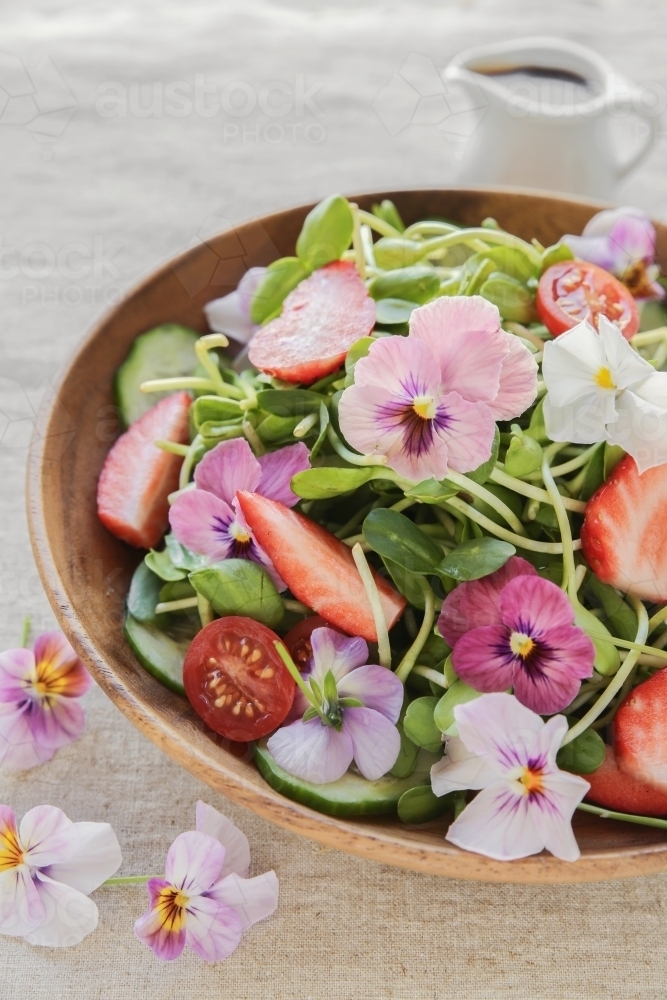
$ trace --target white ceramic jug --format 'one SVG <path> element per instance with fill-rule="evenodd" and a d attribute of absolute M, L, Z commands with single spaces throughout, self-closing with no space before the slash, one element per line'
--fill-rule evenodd
<path fill-rule="evenodd" d="M 464 145 L 459 180 L 465 183 L 495 183 L 551 189 L 609 198 L 617 182 L 644 157 L 653 144 L 660 109 L 656 96 L 619 75 L 603 58 L 585 47 L 560 39 L 530 38 L 479 47 L 462 52 L 450 62 L 443 74 L 447 89 L 464 89 L 467 108 L 477 110 L 476 123 Z M 617 126 L 623 128 L 628 152 L 623 158 L 618 154 Z"/>

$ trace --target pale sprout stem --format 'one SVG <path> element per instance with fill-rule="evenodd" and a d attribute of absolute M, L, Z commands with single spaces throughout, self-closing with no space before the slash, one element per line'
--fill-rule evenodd
<path fill-rule="evenodd" d="M 552 475 L 546 454 L 541 469 L 544 483 L 554 508 L 558 522 L 563 550 L 563 578 L 562 589 L 567 591 L 573 603 L 578 603 L 575 582 L 575 576 L 576 572 L 574 558 L 573 542 L 569 520 L 559 492 Z"/>
<path fill-rule="evenodd" d="M 293 431 L 293 436 L 298 439 L 304 438 L 315 425 L 319 420 L 319 413 L 312 413 L 305 416 L 296 426 Z"/>
<path fill-rule="evenodd" d="M 193 389 L 191 390 L 213 391 L 214 387 L 214 383 L 209 379 L 197 376 L 183 376 L 179 377 L 148 380 L 140 384 L 140 391 L 145 393 L 184 390 Z"/>
<path fill-rule="evenodd" d="M 360 228 L 361 239 L 367 268 L 372 268 L 373 270 L 377 270 L 373 247 L 372 233 L 368 225 L 364 224 Z"/>
<path fill-rule="evenodd" d="M 391 669 L 391 652 L 387 624 L 378 589 L 375 580 L 360 544 L 356 543 L 352 549 L 352 555 L 366 592 L 372 611 L 378 642 L 378 656 L 380 665 Z"/>
<path fill-rule="evenodd" d="M 410 672 L 421 676 L 446 689 L 448 685 L 443 673 L 441 673 L 432 668 L 422 665 L 415 665 Z"/>
<path fill-rule="evenodd" d="M 335 451 L 350 464 L 358 466 L 385 466 L 387 463 L 387 457 L 383 455 L 374 455 L 364 456 L 356 454 L 347 449 L 340 440 L 331 425 L 330 423 L 327 430 L 327 436 Z M 391 479 L 391 476 L 386 477 Z"/>
<path fill-rule="evenodd" d="M 493 493 L 464 475 L 454 472 L 450 470 L 447 475 L 447 480 L 460 488 L 482 500 L 498 512 L 518 535 L 526 535 L 524 526 L 511 509 Z"/>
<path fill-rule="evenodd" d="M 370 229 L 375 231 L 381 236 L 392 238 L 402 237 L 402 234 L 390 224 L 384 220 L 379 218 L 372 214 L 357 208 L 360 223 L 367 225 Z"/>
<path fill-rule="evenodd" d="M 155 608 L 155 613 L 159 614 L 179 611 L 197 607 L 199 606 L 198 597 L 194 597 L 171 601 L 158 603 Z"/>
<path fill-rule="evenodd" d="M 283 598 L 283 603 L 285 610 L 306 615 L 312 615 L 313 613 L 309 607 L 295 599 Z"/>
<path fill-rule="evenodd" d="M 248 442 L 251 446 L 256 456 L 260 456 L 264 454 L 266 450 L 261 440 L 257 434 L 254 427 L 248 420 L 243 420 L 242 427 L 243 434 Z"/>
<path fill-rule="evenodd" d="M 458 498 L 454 497 L 442 502 L 447 507 L 463 514 L 495 536 L 509 542 L 517 547 L 536 552 L 561 555 L 563 551 L 563 545 L 559 543 L 549 543 L 541 542 L 525 537 L 516 534 L 503 528 Z M 572 542 L 573 550 L 579 550 L 581 546 L 581 540 L 577 539 Z"/>
<path fill-rule="evenodd" d="M 496 467 L 492 471 L 489 478 L 496 483 L 507 487 L 525 497 L 553 505 L 551 497 L 546 490 L 531 485 L 517 478 L 510 476 L 502 470 Z M 584 502 L 561 496 L 562 502 L 566 509 L 579 513 L 585 512 L 586 506 Z"/>
<path fill-rule="evenodd" d="M 211 380 L 214 384 L 216 392 L 225 392 L 227 386 L 223 379 L 218 365 L 210 356 L 209 351 L 217 347 L 227 347 L 229 342 L 223 334 L 211 334 L 201 337 L 195 344 L 195 353 L 200 363 L 206 370 Z"/>
<path fill-rule="evenodd" d="M 657 342 L 662 342 L 667 340 L 667 327 L 663 326 L 652 330 L 637 334 L 630 340 L 631 345 L 636 348 L 644 347 Z"/>
<path fill-rule="evenodd" d="M 649 620 L 648 630 L 650 635 L 659 625 L 667 620 L 667 604 L 666 604 L 656 612 Z"/>
<path fill-rule="evenodd" d="M 197 597 L 197 605 L 202 628 L 209 624 L 213 621 L 214 617 L 212 606 L 200 593 Z"/>
<path fill-rule="evenodd" d="M 355 262 L 359 276 L 363 281 L 366 277 L 366 264 L 360 226 L 360 219 L 358 206 L 354 203 L 350 203 L 353 219 L 353 247 L 355 254 Z"/>
<path fill-rule="evenodd" d="M 182 463 L 179 475 L 179 490 L 183 490 L 188 486 L 192 469 L 194 465 L 197 452 L 203 442 L 202 438 L 198 433 L 190 445 Z"/>
<path fill-rule="evenodd" d="M 396 671 L 396 675 L 404 684 L 412 670 L 431 632 L 435 615 L 435 599 L 432 589 L 423 576 L 417 575 L 415 579 L 423 591 L 425 603 L 424 615 L 420 629 L 414 641 L 404 656 Z"/>
<path fill-rule="evenodd" d="M 567 731 L 561 745 L 565 746 L 591 726 L 607 707 L 623 686 L 626 680 L 630 676 L 636 665 L 639 651 L 635 649 L 631 651 L 620 668 L 599 698 L 584 716 Z M 647 638 L 648 630 L 648 616 L 643 603 L 630 594 L 629 598 L 638 619 L 638 628 L 636 638 L 636 643 L 641 646 Z"/>
<path fill-rule="evenodd" d="M 190 446 L 167 440 L 156 440 L 154 443 L 157 447 L 166 452 L 182 456 L 187 456 Z"/>

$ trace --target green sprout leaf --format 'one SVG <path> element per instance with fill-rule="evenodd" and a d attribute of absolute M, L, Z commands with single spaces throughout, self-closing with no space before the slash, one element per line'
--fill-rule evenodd
<path fill-rule="evenodd" d="M 594 729 L 587 729 L 565 746 L 560 748 L 557 754 L 556 761 L 558 767 L 563 770 L 579 774 L 591 774 L 599 768 L 605 757 L 605 743 Z"/>
<path fill-rule="evenodd" d="M 485 536 L 486 537 L 472 539 L 461 543 L 441 561 L 437 569 L 438 574 L 444 575 L 459 581 L 467 581 L 479 579 L 492 573 L 503 566 L 516 551 L 513 545 L 499 539 Z"/>
<path fill-rule="evenodd" d="M 384 558 L 388 559 L 412 573 L 426 573 L 433 572 L 442 559 L 442 549 L 407 517 L 399 512 L 381 508 L 371 511 L 364 521 L 362 530 L 365 538 L 371 548 Z"/>
<path fill-rule="evenodd" d="M 297 257 L 286 257 L 275 261 L 270 264 L 256 289 L 251 302 L 250 315 L 253 322 L 257 324 L 265 323 L 281 313 L 283 301 L 287 296 L 310 272 L 305 263 Z"/>
<path fill-rule="evenodd" d="M 377 470 L 370 467 L 348 468 L 320 467 L 299 472 L 291 479 L 291 489 L 301 498 L 310 500 L 317 499 L 325 499 L 353 491 L 370 480 Z"/>
<path fill-rule="evenodd" d="M 189 577 L 191 584 L 200 595 L 210 602 L 216 612 L 221 616 L 238 615 L 251 618 L 274 629 L 280 622 L 284 613 L 283 605 L 275 585 L 266 571 L 256 563 L 245 559 L 228 559 L 224 561 L 192 572 Z"/>
<path fill-rule="evenodd" d="M 411 702 L 407 709 L 403 723 L 403 727 L 406 735 L 415 745 L 435 753 L 442 745 L 441 733 L 434 721 L 434 711 L 438 702 L 438 698 L 430 696 L 418 698 Z"/>
<path fill-rule="evenodd" d="M 388 271 L 373 278 L 368 287 L 369 294 L 376 300 L 389 299 L 397 299 L 418 304 L 423 304 L 429 301 L 437 295 L 440 287 L 440 279 L 433 269 L 425 266 L 415 266 Z"/>
<path fill-rule="evenodd" d="M 353 217 L 348 201 L 340 195 L 332 195 L 321 202 L 307 215 L 296 244 L 296 252 L 299 259 L 312 271 L 340 258 L 350 245 L 353 232 Z"/>

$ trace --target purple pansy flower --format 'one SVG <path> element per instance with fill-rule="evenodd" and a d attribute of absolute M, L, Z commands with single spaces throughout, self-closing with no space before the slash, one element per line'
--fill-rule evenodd
<path fill-rule="evenodd" d="M 347 441 L 363 454 L 386 454 L 389 466 L 408 480 L 444 479 L 449 469 L 463 473 L 473 470 L 490 457 L 496 420 L 517 417 L 533 402 L 537 389 L 537 366 L 531 354 L 516 337 L 501 330 L 499 309 L 479 296 L 443 297 L 412 311 L 409 337 L 381 338 L 372 345 L 368 355 L 357 362 L 354 374 L 355 384 L 347 388 L 341 397 L 339 411 L 341 428 Z"/>
<path fill-rule="evenodd" d="M 266 271 L 266 267 L 254 267 L 249 269 L 241 279 L 236 289 L 228 295 L 211 301 L 203 307 L 210 329 L 215 332 L 224 334 L 241 344 L 247 345 L 259 327 L 250 319 L 250 307 L 253 295 Z"/>
<path fill-rule="evenodd" d="M 479 692 L 500 692 L 512 687 L 519 701 L 540 714 L 552 714 L 566 707 L 577 694 L 581 679 L 592 676 L 595 650 L 592 640 L 574 624 L 574 610 L 566 595 L 554 584 L 538 576 L 532 566 L 519 557 L 512 557 L 500 570 L 481 579 L 460 584 L 445 600 L 438 622 L 439 631 L 452 648 L 452 663 L 459 677 Z"/>
<path fill-rule="evenodd" d="M 479 792 L 449 828 L 445 838 L 460 847 L 497 860 L 508 861 L 538 853 L 545 848 L 561 860 L 576 861 L 580 853 L 571 826 L 572 813 L 591 785 L 579 776 L 558 770 L 556 755 L 568 727 L 564 716 L 554 716 L 546 722 L 508 694 L 489 694 L 453 709 L 460 735 L 447 740 L 445 757 L 431 768 L 432 789 L 439 796 L 466 788 Z"/>
<path fill-rule="evenodd" d="M 92 681 L 83 664 L 63 635 L 58 632 L 48 632 L 39 636 L 34 643 L 34 650 L 23 648 L 11 649 L 0 653 L 0 766 L 16 770 L 28 769 L 50 760 L 58 749 L 77 739 L 82 733 L 85 722 L 84 712 L 78 700 L 89 688 Z"/>
<path fill-rule="evenodd" d="M 396 727 L 403 701 L 403 685 L 392 671 L 382 666 L 367 664 L 368 648 L 362 638 L 349 638 L 329 628 L 318 628 L 311 633 L 312 667 L 304 679 L 323 695 L 318 711 L 308 709 L 305 720 L 296 721 L 277 730 L 268 741 L 268 750 L 283 769 L 303 780 L 318 784 L 333 782 L 343 776 L 354 759 L 361 774 L 369 780 L 375 780 L 389 771 L 396 761 L 400 748 L 400 736 Z M 304 697 L 301 706 L 308 708 Z M 315 717 L 307 718 L 311 711 Z"/>
<path fill-rule="evenodd" d="M 175 538 L 189 550 L 215 561 L 231 558 L 247 558 L 264 565 L 281 591 L 287 587 L 277 574 L 267 554 L 257 543 L 238 506 L 235 493 L 240 490 L 255 492 L 291 507 L 300 499 L 290 489 L 291 478 L 297 473 L 309 468 L 309 449 L 301 442 L 256 458 L 245 439 L 233 439 L 219 444 L 204 456 L 196 468 L 194 477 L 196 488 L 180 494 L 170 509 L 169 518 Z"/>
<path fill-rule="evenodd" d="M 152 879 L 148 883 L 150 907 L 134 924 L 135 935 L 163 960 L 173 960 L 181 954 L 186 944 L 207 961 L 216 962 L 226 958 L 237 948 L 244 930 L 274 912 L 278 899 L 278 880 L 273 870 L 251 879 L 247 878 L 250 858 L 247 838 L 232 822 L 211 807 L 200 801 L 196 808 L 196 830 L 179 834 L 169 849 L 165 865 L 165 877 Z"/>
<path fill-rule="evenodd" d="M 662 298 L 666 292 L 656 280 L 659 270 L 655 264 L 656 231 L 645 212 L 635 208 L 626 206 L 597 213 L 587 224 L 581 236 L 565 235 L 560 241 L 566 244 L 577 257 L 595 264 L 613 273 L 625 283 L 637 299 Z"/>

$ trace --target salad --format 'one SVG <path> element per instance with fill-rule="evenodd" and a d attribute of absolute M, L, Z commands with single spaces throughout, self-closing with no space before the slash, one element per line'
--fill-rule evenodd
<path fill-rule="evenodd" d="M 292 256 L 248 271 L 234 292 L 206 306 L 209 334 L 168 323 L 140 335 L 116 375 L 117 406 L 126 429 L 111 448 L 98 481 L 98 517 L 115 536 L 147 552 L 134 573 L 127 599 L 124 634 L 141 665 L 189 702 L 208 728 L 231 742 L 251 744 L 259 772 L 275 790 L 333 816 L 392 814 L 408 825 L 439 819 L 446 838 L 463 848 L 506 861 L 546 850 L 571 861 L 579 854 L 571 823 L 575 809 L 667 828 L 667 403 L 667 323 L 652 223 L 634 208 L 605 211 L 549 248 L 506 232 L 491 218 L 470 229 L 436 218 L 405 225 L 393 203 L 385 201 L 366 212 L 335 194 L 308 213 Z"/>

